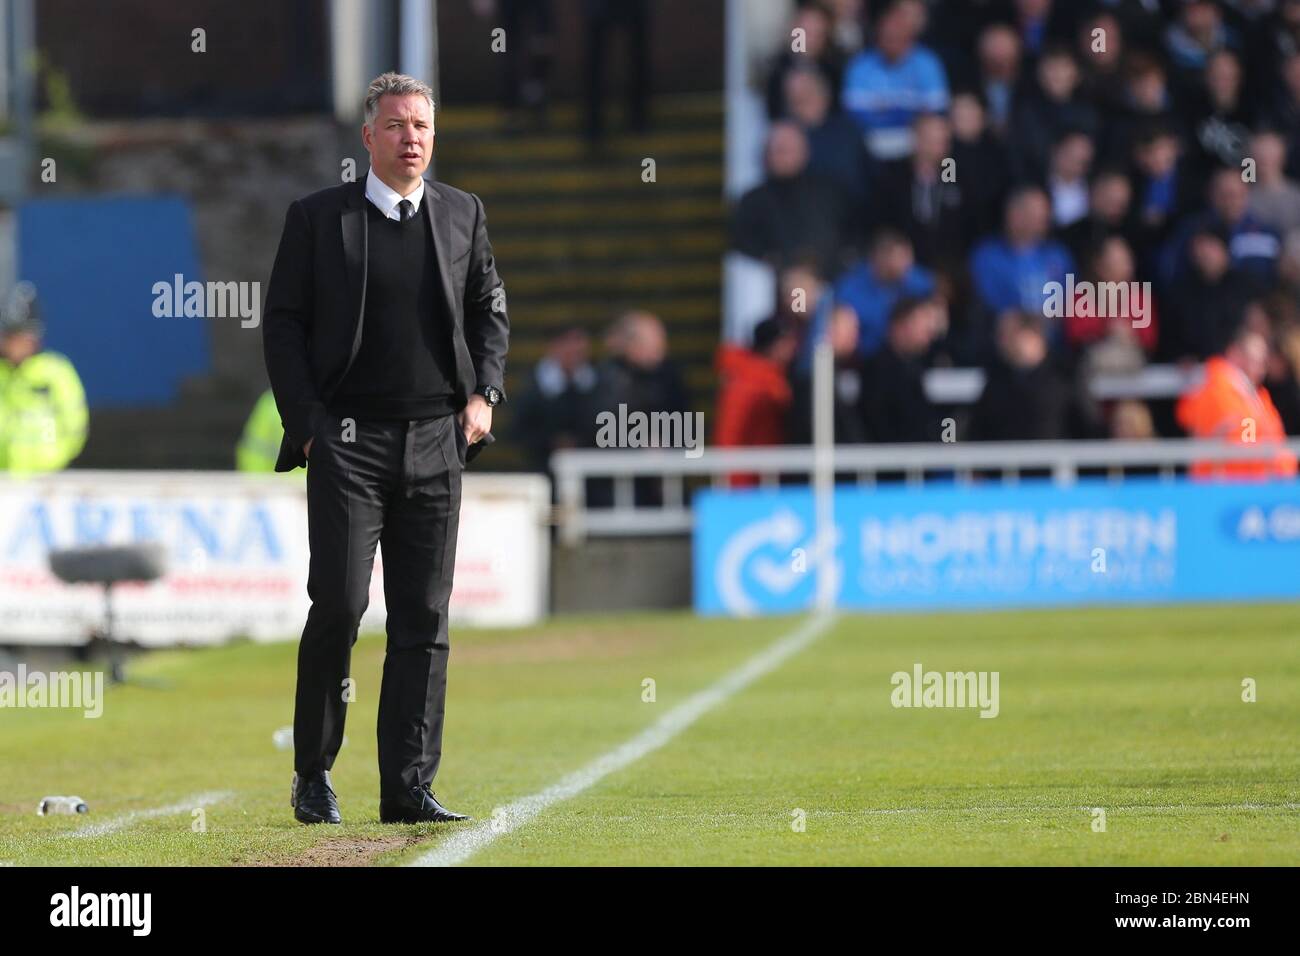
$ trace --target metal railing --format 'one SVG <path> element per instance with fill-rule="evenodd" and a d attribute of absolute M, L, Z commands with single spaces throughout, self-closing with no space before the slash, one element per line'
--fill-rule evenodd
<path fill-rule="evenodd" d="M 1101 401 L 1121 399 L 1173 399 L 1197 387 L 1204 381 L 1204 365 L 1198 364 L 1185 367 L 1166 364 L 1150 364 L 1131 372 L 1093 374 L 1088 383 L 1088 391 L 1092 398 Z M 972 405 L 977 402 L 986 385 L 987 373 L 982 367 L 937 367 L 924 372 L 923 385 L 928 399 L 936 405 Z"/>
<path fill-rule="evenodd" d="M 760 487 L 777 487 L 782 476 L 811 476 L 814 454 L 811 445 L 743 448 L 707 448 L 689 458 L 683 449 L 565 449 L 552 454 L 551 465 L 557 488 L 557 518 L 563 543 L 578 544 L 588 536 L 629 536 L 688 533 L 692 528 L 692 515 L 687 492 L 688 479 L 706 478 L 715 488 L 726 487 L 731 474 L 757 474 Z M 1047 472 L 1062 486 L 1076 481 L 1082 472 L 1099 472 L 1118 482 L 1129 468 L 1153 469 L 1160 478 L 1171 480 L 1193 462 L 1269 460 L 1285 448 L 1300 456 L 1300 438 L 1281 443 L 1237 445 L 1209 439 L 1165 439 L 1146 441 L 1117 440 L 937 443 L 835 446 L 834 473 L 854 476 L 859 485 L 874 485 L 879 475 L 899 475 L 905 483 L 918 487 L 930 478 L 950 478 L 960 484 L 974 484 L 978 473 L 996 472 L 1004 482 L 1016 482 L 1024 472 Z M 642 476 L 661 479 L 662 504 L 637 506 L 635 498 L 635 479 Z M 588 479 L 606 479 L 612 483 L 613 507 L 590 507 L 586 497 Z"/>

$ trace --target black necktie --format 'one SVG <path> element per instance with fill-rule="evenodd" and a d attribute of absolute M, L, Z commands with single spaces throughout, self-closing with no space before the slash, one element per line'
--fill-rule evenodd
<path fill-rule="evenodd" d="M 413 217 L 415 209 L 414 205 L 409 200 L 403 199 L 399 205 L 401 221 L 405 222 Z"/>

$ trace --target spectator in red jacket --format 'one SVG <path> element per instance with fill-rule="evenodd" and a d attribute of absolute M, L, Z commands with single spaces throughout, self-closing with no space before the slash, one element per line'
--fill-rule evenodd
<path fill-rule="evenodd" d="M 1077 286 L 1074 305 L 1065 318 L 1066 340 L 1073 349 L 1082 349 L 1112 337 L 1131 338 L 1148 355 L 1154 351 L 1158 340 L 1158 326 L 1155 301 L 1149 285 L 1136 280 L 1136 262 L 1132 249 L 1122 236 L 1112 234 L 1090 250 L 1088 261 L 1090 284 Z"/>
<path fill-rule="evenodd" d="M 786 421 L 792 398 L 787 369 L 797 347 L 797 338 L 793 330 L 776 318 L 768 318 L 755 327 L 752 350 L 726 343 L 720 347 L 715 364 L 720 381 L 714 439 L 714 445 L 721 447 L 766 446 L 783 444 L 786 439 Z M 732 474 L 729 482 L 734 488 L 756 485 L 759 476 L 752 474 Z"/>

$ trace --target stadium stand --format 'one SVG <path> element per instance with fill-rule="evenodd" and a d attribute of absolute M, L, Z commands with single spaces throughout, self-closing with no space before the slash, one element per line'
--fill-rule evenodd
<path fill-rule="evenodd" d="M 804 340 L 788 371 L 798 397 L 812 342 L 829 320 L 854 347 L 837 347 L 837 442 L 919 440 L 947 413 L 956 415 L 958 439 L 1097 439 L 1118 435 L 1185 436 L 1173 407 L 1198 379 L 1200 363 L 1222 354 L 1243 326 L 1259 331 L 1270 348 L 1260 386 L 1289 435 L 1300 434 L 1300 387 L 1293 345 L 1300 320 L 1300 54 L 1300 3 L 1004 0 L 899 0 L 878 4 L 810 1 L 787 5 L 788 18 L 752 17 L 745 26 L 762 33 L 742 90 L 730 85 L 728 109 L 745 116 L 746 101 L 761 103 L 762 116 L 729 141 L 730 149 L 762 151 L 763 168 L 757 181 L 732 178 L 731 256 L 749 260 L 744 269 L 728 266 L 728 302 L 769 298 L 770 312 L 727 317 L 728 349 L 746 346 L 754 322 L 776 316 Z M 891 347 L 891 314 L 901 299 L 930 298 L 934 328 L 901 354 Z M 788 420 L 737 430 L 807 441 L 806 405 L 795 398 Z M 785 298 L 791 288 L 812 287 L 813 307 L 791 309 Z M 937 392 L 957 400 L 918 411 Z M 885 374 L 897 388 L 863 387 Z M 837 216 L 800 214 L 810 209 L 836 210 Z M 914 397 L 899 408 L 899 387 Z M 1029 406 L 1034 416 L 1007 414 Z"/>
<path fill-rule="evenodd" d="M 623 309 L 649 309 L 664 322 L 672 355 L 680 365 L 695 408 L 705 408 L 712 393 L 712 364 L 719 326 L 717 261 L 723 250 L 721 99 L 712 93 L 655 97 L 653 131 L 640 136 L 611 131 L 601 152 L 589 153 L 578 139 L 582 118 L 577 104 L 553 106 L 546 130 L 507 133 L 493 108 L 464 108 L 449 112 L 438 122 L 446 151 L 438 175 L 480 195 L 490 212 L 494 251 L 508 278 L 512 331 L 506 390 L 511 397 L 528 395 L 535 369 L 555 335 L 578 328 L 599 341 Z M 528 436 L 519 434 L 519 422 L 506 423 L 517 441 L 497 452 L 497 468 L 526 464 Z M 642 160 L 655 159 L 655 182 L 642 181 Z M 512 401 L 502 408 L 506 417 L 520 414 L 520 403 Z"/>

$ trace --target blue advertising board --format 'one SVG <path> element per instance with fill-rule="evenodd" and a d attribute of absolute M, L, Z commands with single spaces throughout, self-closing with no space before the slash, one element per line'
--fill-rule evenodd
<path fill-rule="evenodd" d="M 18 209 L 18 277 L 35 283 L 46 326 L 45 346 L 68 356 L 79 373 L 91 407 L 160 405 L 174 401 L 185 378 L 205 373 L 211 368 L 208 321 L 195 318 L 156 318 L 152 312 L 156 282 L 172 283 L 177 274 L 191 280 L 202 280 L 189 204 L 179 197 L 79 197 L 31 200 Z"/>
<path fill-rule="evenodd" d="M 838 608 L 856 610 L 947 609 L 1226 600 L 1300 599 L 1300 482 L 1209 483 L 1152 479 L 1081 481 L 1065 488 L 1046 480 L 1007 486 L 840 487 L 834 495 L 834 541 L 817 541 L 812 493 L 808 488 L 701 492 L 696 499 L 693 549 L 695 609 L 700 613 L 741 615 L 798 611 L 812 606 L 820 572 L 832 575 Z"/>

